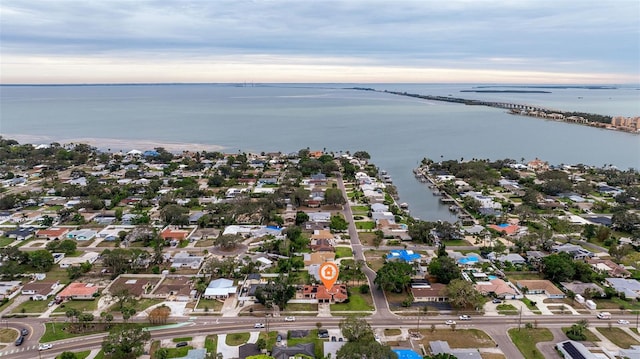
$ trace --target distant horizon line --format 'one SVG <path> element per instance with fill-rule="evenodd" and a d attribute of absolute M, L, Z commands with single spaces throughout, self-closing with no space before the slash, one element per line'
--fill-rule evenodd
<path fill-rule="evenodd" d="M 411 85 L 490 85 L 504 87 L 517 87 L 521 86 L 534 87 L 580 88 L 592 87 L 593 88 L 605 88 L 615 86 L 634 87 L 640 87 L 640 83 L 600 83 L 586 84 L 576 83 L 572 84 L 560 83 L 521 83 L 481 82 L 123 82 L 105 83 L 97 82 L 95 83 L 8 83 L 6 84 L 0 83 L 0 87 L 4 86 L 9 87 L 17 87 L 40 86 L 45 87 L 49 86 L 53 87 L 58 86 L 140 86 L 171 85 L 230 85 L 242 87 L 251 87 L 269 85 L 294 85 L 298 84 L 337 85 L 376 85 L 392 84 Z"/>

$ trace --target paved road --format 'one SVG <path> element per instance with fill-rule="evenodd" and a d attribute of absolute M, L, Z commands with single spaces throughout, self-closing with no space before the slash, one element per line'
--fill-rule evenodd
<path fill-rule="evenodd" d="M 183 326 L 165 329 L 151 331 L 152 340 L 168 339 L 183 336 L 191 336 L 254 331 L 255 317 L 221 318 L 217 317 L 184 318 Z M 9 346 L 0 351 L 0 358 L 32 359 L 39 354 L 44 358 L 52 358 L 65 350 L 78 351 L 99 348 L 106 333 L 77 338 L 73 338 L 54 342 L 54 348 L 45 352 L 37 352 L 35 333 L 22 347 Z M 506 331 L 510 328 L 518 328 L 518 316 L 502 316 L 482 317 L 478 316 L 469 321 L 458 322 L 457 329 L 468 329 L 473 328 L 482 330 L 491 336 L 508 358 L 513 359 L 523 358 L 520 353 L 510 340 Z M 523 317 L 522 325 L 528 321 L 537 320 L 539 327 L 551 329 L 554 335 L 554 343 L 565 338 L 555 336 L 562 327 L 568 327 L 584 316 L 577 317 L 573 315 L 561 315 L 545 316 L 536 315 Z M 373 328 L 416 328 L 418 324 L 418 317 L 409 317 L 379 318 L 370 316 L 367 320 Z M 271 330 L 315 329 L 318 317 L 298 317 L 296 322 L 284 322 L 284 318 L 271 318 L 270 323 Z M 443 323 L 448 319 L 458 319 L 454 316 L 432 316 L 420 319 L 420 324 L 424 329 L 434 323 L 440 329 L 446 329 L 450 327 Z M 24 318 L 22 323 L 9 322 L 9 326 L 18 325 L 26 325 L 34 329 L 41 325 L 47 318 Z M 329 329 L 338 328 L 341 318 L 336 317 L 322 319 L 323 327 Z M 608 321 L 592 321 L 590 325 L 604 327 L 608 326 Z M 635 320 L 635 315 L 620 315 L 614 320 L 625 319 L 631 321 Z M 548 345 L 541 345 L 541 349 L 547 351 Z"/>
<path fill-rule="evenodd" d="M 360 241 L 351 209 L 352 208 L 348 205 L 343 206 L 343 214 L 348 223 L 348 231 L 353 252 L 353 255 L 356 260 L 362 260 L 365 264 L 362 269 L 368 281 L 376 310 L 372 317 L 377 318 L 395 318 L 396 316 L 389 309 L 387 300 L 383 291 L 377 288 L 374 282 L 377 273 L 367 266 L 363 251 L 363 247 Z M 344 198 L 348 199 L 346 189 L 342 177 L 338 177 L 338 186 L 341 190 Z"/>

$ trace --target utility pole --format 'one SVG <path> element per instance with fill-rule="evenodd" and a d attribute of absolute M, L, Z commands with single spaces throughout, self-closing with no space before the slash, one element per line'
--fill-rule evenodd
<path fill-rule="evenodd" d="M 518 326 L 518 331 L 520 331 L 522 318 L 522 307 L 520 307 L 519 317 Z"/>

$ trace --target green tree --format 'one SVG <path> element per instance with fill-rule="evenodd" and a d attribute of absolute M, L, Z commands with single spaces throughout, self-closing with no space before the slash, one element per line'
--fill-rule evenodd
<path fill-rule="evenodd" d="M 308 221 L 309 219 L 309 215 L 302 211 L 298 211 L 296 214 L 295 221 L 295 225 L 298 226 Z"/>
<path fill-rule="evenodd" d="M 458 279 L 462 277 L 461 272 L 454 259 L 447 256 L 442 256 L 436 258 L 431 261 L 428 267 L 429 273 L 437 277 L 439 283 L 447 284 L 453 280 Z"/>
<path fill-rule="evenodd" d="M 340 215 L 332 215 L 330 219 L 330 229 L 334 231 L 343 231 L 347 230 L 348 226 L 348 224 L 346 220 Z"/>
<path fill-rule="evenodd" d="M 332 187 L 333 188 L 327 188 L 325 191 L 325 202 L 329 205 L 342 205 L 346 203 L 346 201 L 340 189 Z"/>
<path fill-rule="evenodd" d="M 239 235 L 230 235 L 232 234 L 222 235 L 222 234 L 215 239 L 214 240 L 214 244 L 224 250 L 234 250 L 241 242 L 243 238 Z"/>
<path fill-rule="evenodd" d="M 483 302 L 483 295 L 475 289 L 473 283 L 462 279 L 453 279 L 447 286 L 445 290 L 451 304 L 455 308 L 463 309 L 476 308 L 480 307 Z"/>
<path fill-rule="evenodd" d="M 557 282 L 565 281 L 574 277 L 575 269 L 572 258 L 566 253 L 561 253 L 557 254 L 552 254 L 542 259 L 542 271 L 546 278 L 552 281 Z"/>
<path fill-rule="evenodd" d="M 140 357 L 144 352 L 144 347 L 151 337 L 149 331 L 139 327 L 117 328 L 112 329 L 107 337 L 103 340 L 102 347 L 105 357 L 113 359 L 128 359 Z"/>
<path fill-rule="evenodd" d="M 68 255 L 72 254 L 76 251 L 77 247 L 77 246 L 76 242 L 72 240 L 67 239 L 59 242 L 58 247 L 57 245 L 56 251 L 64 253 Z"/>
<path fill-rule="evenodd" d="M 338 351 L 336 354 L 337 359 L 397 359 L 397 355 L 393 352 L 389 346 L 380 344 L 376 340 L 372 329 L 365 319 L 356 317 L 347 317 L 340 322 L 340 328 L 347 341 Z"/>
<path fill-rule="evenodd" d="M 50 270 L 54 263 L 53 255 L 49 251 L 45 249 L 40 249 L 42 250 L 37 250 L 29 253 L 29 263 L 36 271 L 46 272 Z"/>
<path fill-rule="evenodd" d="M 408 263 L 399 261 L 386 262 L 381 269 L 377 273 L 374 283 L 383 290 L 397 293 L 401 293 L 406 288 L 407 288 L 411 281 L 411 277 L 414 272 L 414 269 L 412 265 Z"/>
<path fill-rule="evenodd" d="M 77 357 L 75 353 L 68 351 L 63 351 L 58 358 L 61 359 L 76 359 Z"/>
<path fill-rule="evenodd" d="M 412 240 L 418 242 L 428 244 L 433 244 L 433 238 L 431 234 L 431 230 L 433 230 L 435 226 L 432 222 L 421 221 L 417 221 L 410 224 L 408 229 L 408 233 Z"/>

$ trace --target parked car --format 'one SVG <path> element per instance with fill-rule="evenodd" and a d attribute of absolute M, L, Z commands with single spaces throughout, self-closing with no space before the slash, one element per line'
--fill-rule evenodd
<path fill-rule="evenodd" d="M 254 326 L 254 328 L 265 328 L 265 324 L 263 323 L 255 323 Z"/>
<path fill-rule="evenodd" d="M 287 322 L 293 322 L 295 321 L 295 317 L 293 316 L 287 316 L 289 317 L 285 317 L 284 321 Z"/>
<path fill-rule="evenodd" d="M 276 342 L 280 343 L 282 340 L 282 336 L 279 334 L 278 333 L 276 340 Z"/>
<path fill-rule="evenodd" d="M 459 318 L 461 320 L 471 320 L 471 317 L 468 315 L 460 315 Z"/>
<path fill-rule="evenodd" d="M 453 320 L 448 320 L 444 323 L 447 325 L 454 325 L 457 323 Z"/>
<path fill-rule="evenodd" d="M 27 336 L 29 335 L 29 331 L 25 328 L 24 328 L 22 329 L 21 330 L 21 336 Z"/>
<path fill-rule="evenodd" d="M 492 303 L 497 304 L 503 303 L 502 302 L 502 300 L 495 298 L 497 299 L 493 299 L 492 302 Z"/>
<path fill-rule="evenodd" d="M 55 304 L 56 304 L 55 300 L 53 300 L 48 303 L 48 307 L 50 307 L 54 305 Z"/>
<path fill-rule="evenodd" d="M 176 344 L 176 348 L 180 347 L 184 347 L 188 345 L 188 343 L 183 341 L 184 342 L 179 342 Z"/>
<path fill-rule="evenodd" d="M 47 350 L 52 348 L 53 346 L 52 344 L 46 343 L 42 343 L 44 344 L 40 344 L 38 350 Z"/>
<path fill-rule="evenodd" d="M 15 342 L 15 346 L 19 346 L 23 344 L 24 340 L 24 336 L 20 336 Z"/>
<path fill-rule="evenodd" d="M 627 320 L 621 319 L 617 321 L 618 324 L 627 325 L 628 325 L 631 323 Z"/>
<path fill-rule="evenodd" d="M 318 337 L 321 338 L 329 338 L 329 334 L 327 329 L 319 329 L 318 332 Z"/>

